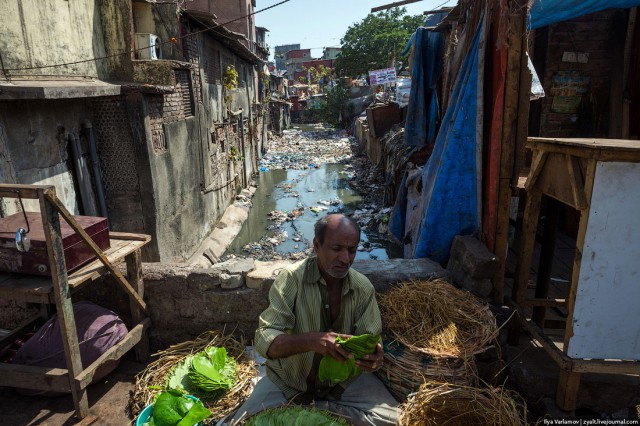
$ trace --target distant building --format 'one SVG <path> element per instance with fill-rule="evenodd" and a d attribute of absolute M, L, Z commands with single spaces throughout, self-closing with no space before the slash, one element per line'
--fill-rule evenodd
<path fill-rule="evenodd" d="M 323 52 L 323 56 L 322 59 L 331 60 L 335 60 L 340 52 L 341 52 L 341 48 L 337 47 L 326 47 Z"/>
<path fill-rule="evenodd" d="M 298 73 L 305 71 L 303 64 L 303 62 L 306 62 L 312 59 L 310 49 L 298 49 L 294 50 L 290 50 L 285 53 L 285 62 L 287 73 L 290 79 Z"/>
<path fill-rule="evenodd" d="M 275 61 L 276 65 L 276 69 L 282 71 L 286 70 L 285 55 L 288 51 L 293 50 L 300 50 L 300 44 L 290 44 L 288 45 L 281 45 L 274 48 Z"/>

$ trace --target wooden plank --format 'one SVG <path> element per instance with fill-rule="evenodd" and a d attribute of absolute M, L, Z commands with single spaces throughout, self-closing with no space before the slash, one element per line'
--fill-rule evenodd
<path fill-rule="evenodd" d="M 561 369 L 571 369 L 573 360 L 559 350 L 555 344 L 538 326 L 528 320 L 521 313 L 520 318 L 520 324 L 530 336 L 537 340 L 540 343 L 547 353 Z M 522 312 L 521 307 L 518 312 Z M 517 304 L 513 304 L 513 306 L 518 306 Z"/>
<path fill-rule="evenodd" d="M 109 361 L 114 361 L 119 359 L 127 352 L 131 349 L 140 341 L 142 336 L 151 325 L 151 320 L 146 317 L 143 321 L 130 330 L 128 334 L 119 342 L 110 348 L 89 366 L 78 374 L 75 377 L 74 381 L 77 387 L 84 389 L 91 383 L 97 369 L 102 365 Z"/>
<path fill-rule="evenodd" d="M 47 197 L 54 207 L 63 217 L 72 228 L 78 233 L 106 267 L 124 291 L 134 299 L 142 311 L 146 314 L 148 314 L 145 302 L 144 302 L 127 281 L 123 275 L 115 268 L 101 250 L 89 236 L 83 228 L 77 224 L 73 217 L 57 198 L 54 193 L 47 196 Z"/>
<path fill-rule="evenodd" d="M 568 411 L 572 411 L 576 409 L 577 403 L 578 392 L 580 384 L 581 374 L 574 372 L 561 369 L 559 377 L 556 395 L 556 404 L 563 410 Z"/>
<path fill-rule="evenodd" d="M 552 307 L 565 307 L 567 304 L 566 299 L 557 299 L 535 298 L 528 298 L 523 301 L 523 306 L 532 306 L 536 307 L 537 306 L 549 308 Z"/>
<path fill-rule="evenodd" d="M 526 297 L 526 291 L 529 279 L 536 234 L 542 194 L 537 188 L 533 188 L 527 195 L 524 214 L 520 245 L 518 249 L 518 263 L 516 269 L 513 292 L 512 298 L 520 305 Z"/>
<path fill-rule="evenodd" d="M 72 305 L 70 288 L 68 284 L 63 245 L 61 235 L 59 218 L 56 210 L 50 202 L 51 197 L 55 199 L 55 189 L 48 194 L 40 193 L 40 207 L 43 217 L 43 226 L 50 263 L 55 301 L 67 368 L 69 370 L 70 378 L 74 377 L 82 371 L 82 367 L 76 327 Z M 75 387 L 70 379 L 71 391 L 78 418 L 85 418 L 88 414 L 88 400 L 86 391 Z"/>
<path fill-rule="evenodd" d="M 608 139 L 566 138 L 552 138 L 528 137 L 527 146 L 532 149 L 571 155 L 582 158 L 587 158 L 604 161 L 640 162 L 640 141 L 636 140 Z"/>
<path fill-rule="evenodd" d="M 127 277 L 132 286 L 144 300 L 144 284 L 142 274 L 142 269 L 141 254 L 140 250 L 137 250 L 126 257 L 127 273 Z M 148 360 L 150 353 L 148 333 L 144 332 L 135 348 L 136 354 L 136 359 L 140 362 L 145 362 Z M 144 319 L 144 314 L 138 308 L 134 301 L 130 299 L 130 308 L 132 317 L 135 323 L 141 323 Z"/>
<path fill-rule="evenodd" d="M 15 328 L 5 335 L 0 338 L 0 348 L 12 343 L 18 338 L 28 332 L 34 325 L 37 322 L 42 318 L 39 313 L 32 316 L 23 321 Z"/>
<path fill-rule="evenodd" d="M 66 369 L 31 366 L 12 364 L 0 363 L 0 386 L 4 386 L 19 387 L 27 389 L 33 389 L 49 391 L 66 392 L 71 392 L 71 387 L 68 372 Z"/>
<path fill-rule="evenodd" d="M 627 374 L 640 375 L 640 362 L 634 361 L 612 360 L 604 360 L 594 359 L 592 360 L 574 360 L 572 371 L 582 373 L 616 374 Z"/>
<path fill-rule="evenodd" d="M 504 275 L 506 268 L 506 258 L 508 247 L 509 221 L 509 210 L 512 194 L 511 187 L 516 185 L 518 176 L 516 169 L 517 160 L 520 156 L 520 152 L 526 140 L 530 84 L 523 93 L 522 86 L 526 81 L 528 70 L 526 66 L 526 20 L 528 9 L 526 0 L 516 0 L 509 3 L 510 7 L 508 21 L 510 41 L 507 48 L 507 59 L 505 75 L 505 84 L 500 159 L 498 188 L 499 192 L 498 197 L 494 251 L 500 260 L 500 266 L 496 275 L 493 280 L 494 288 L 494 300 L 501 303 L 503 298 L 504 288 Z M 526 93 L 526 103 L 522 98 Z"/>
<path fill-rule="evenodd" d="M 574 192 L 571 181 L 572 179 L 569 173 L 566 157 L 563 154 L 549 153 L 544 170 L 540 175 L 536 183 L 536 187 L 544 194 L 572 207 L 577 208 L 574 203 Z"/>
<path fill-rule="evenodd" d="M 575 209 L 582 210 L 588 207 L 584 190 L 584 181 L 581 172 L 580 166 L 578 163 L 578 158 L 570 155 L 565 155 L 565 159 L 570 179 L 571 187 L 573 195 Z"/>
<path fill-rule="evenodd" d="M 537 181 L 546 162 L 548 156 L 548 152 L 544 151 L 534 151 L 534 158 L 532 162 L 531 169 L 529 176 L 528 176 L 524 185 L 524 189 L 527 190 L 534 187 Z"/>
<path fill-rule="evenodd" d="M 111 248 L 105 252 L 105 255 L 113 265 L 120 263 L 129 254 L 141 248 L 145 243 L 140 241 L 130 240 L 111 240 Z M 69 276 L 70 287 L 75 288 L 87 280 L 94 280 L 108 272 L 108 270 L 101 261 L 98 259 L 86 265 Z"/>
<path fill-rule="evenodd" d="M 0 198 L 19 198 L 18 195 L 19 194 L 21 198 L 30 199 L 38 199 L 41 192 L 47 192 L 53 190 L 55 190 L 54 186 L 48 185 L 37 185 L 15 184 L 0 184 Z"/>
<path fill-rule="evenodd" d="M 123 240 L 128 240 L 143 241 L 147 243 L 151 241 L 151 236 L 146 234 L 129 233 L 121 232 L 109 231 L 110 239 Z"/>
<path fill-rule="evenodd" d="M 0 297 L 20 301 L 35 303 L 55 303 L 53 296 L 53 286 L 50 278 L 21 274 L 0 273 Z M 113 265 L 121 263 L 125 256 L 141 248 L 149 240 L 142 234 L 128 234 L 132 235 L 139 235 L 139 237 L 128 239 L 110 239 L 111 247 L 104 253 Z M 100 260 L 95 260 L 67 276 L 69 285 L 73 292 L 83 286 L 86 282 L 94 280 L 104 275 L 108 270 Z"/>
<path fill-rule="evenodd" d="M 570 339 L 573 335 L 573 314 L 578 287 L 580 270 L 584 243 L 588 225 L 588 220 L 590 209 L 587 208 L 581 211 L 580 220 L 576 241 L 576 247 L 572 271 L 572 276 L 567 300 L 568 304 L 568 308 L 567 327 L 565 331 L 564 344 L 563 349 L 566 354 Z M 587 205 L 590 205 L 597 164 L 595 160 L 592 160 L 587 163 L 585 178 L 585 193 L 587 197 Z"/>

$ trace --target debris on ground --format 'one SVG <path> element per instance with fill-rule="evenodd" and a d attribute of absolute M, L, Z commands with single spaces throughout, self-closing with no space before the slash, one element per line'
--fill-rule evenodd
<path fill-rule="evenodd" d="M 383 208 L 384 179 L 380 168 L 373 166 L 366 155 L 359 153 L 358 144 L 355 138 L 347 136 L 346 132 L 316 125 L 313 131 L 285 130 L 282 136 L 270 138 L 268 153 L 260 160 L 259 171 L 266 172 L 277 169 L 302 170 L 295 178 L 277 184 L 273 187 L 279 189 L 279 198 L 297 198 L 294 209 L 288 210 L 273 210 L 266 214 L 269 220 L 264 235 L 258 240 L 242 246 L 242 254 L 226 255 L 221 260 L 234 256 L 245 255 L 261 261 L 278 260 L 300 260 L 312 254 L 312 242 L 299 232 L 295 220 L 304 215 L 320 216 L 326 212 L 343 212 L 351 216 L 368 235 L 378 239 L 387 239 L 389 221 L 392 207 Z M 309 204 L 309 196 L 302 197 L 298 191 L 310 193 L 316 192 L 315 188 L 301 188 L 299 183 L 311 173 L 303 171 L 319 168 L 326 163 L 343 163 L 344 169 L 339 172 L 340 179 L 348 182 L 349 186 L 365 200 L 355 211 L 347 209 L 340 198 L 317 198 Z M 375 251 L 385 248 L 380 244 L 369 240 L 365 237 L 358 248 L 359 252 L 367 252 L 369 258 L 376 259 Z M 251 199 L 243 193 L 236 198 L 236 203 L 250 203 Z M 285 241 L 289 241 L 284 249 L 280 247 Z"/>

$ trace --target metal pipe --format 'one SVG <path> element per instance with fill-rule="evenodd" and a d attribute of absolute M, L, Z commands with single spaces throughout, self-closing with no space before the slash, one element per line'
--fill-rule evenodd
<path fill-rule="evenodd" d="M 83 156 L 79 137 L 73 132 L 68 133 L 68 140 L 71 144 L 72 152 L 80 194 L 82 209 L 82 214 L 90 216 L 96 216 L 97 213 L 95 208 L 89 175 L 87 166 Z"/>
<path fill-rule="evenodd" d="M 100 216 L 108 218 L 108 214 L 105 193 L 103 186 L 102 176 L 95 138 L 93 133 L 92 124 L 89 120 L 84 120 L 82 124 L 84 128 L 89 147 L 90 158 L 91 160 L 94 180 Z"/>
<path fill-rule="evenodd" d="M 248 184 L 247 179 L 246 155 L 245 148 L 244 133 L 244 129 L 243 112 L 242 110 L 239 115 L 240 138 L 241 140 L 242 158 L 243 178 L 242 180 L 243 184 L 243 188 L 246 188 Z"/>

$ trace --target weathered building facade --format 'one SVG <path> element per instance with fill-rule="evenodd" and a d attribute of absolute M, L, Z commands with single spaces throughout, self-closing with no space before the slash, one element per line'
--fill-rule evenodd
<path fill-rule="evenodd" d="M 66 207 L 76 214 L 101 215 L 100 203 L 103 199 L 111 230 L 149 233 L 154 238 L 143 255 L 146 261 L 180 260 L 189 257 L 216 223 L 221 214 L 254 173 L 264 134 L 258 86 L 258 69 L 262 69 L 264 58 L 256 55 L 244 34 L 238 34 L 217 23 L 212 12 L 181 9 L 177 4 L 124 0 L 108 1 L 84 0 L 71 3 L 22 1 L 5 8 L 0 23 L 0 52 L 3 68 L 0 80 L 0 181 L 4 183 L 53 184 Z M 237 83 L 225 88 L 223 82 L 229 65 L 238 71 Z M 0 206 L 2 215 L 14 213 L 19 207 L 16 201 L 3 200 Z M 89 150 L 93 143 L 101 171 L 90 167 Z M 37 205 L 25 203 L 26 210 L 37 210 Z M 74 157 L 71 147 L 79 147 L 80 153 Z"/>

